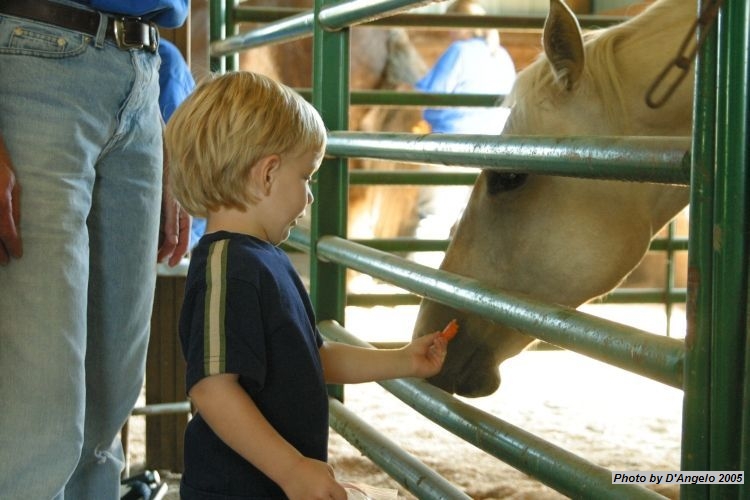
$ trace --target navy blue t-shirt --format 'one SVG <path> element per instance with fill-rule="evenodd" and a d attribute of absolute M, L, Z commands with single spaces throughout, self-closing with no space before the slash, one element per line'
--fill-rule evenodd
<path fill-rule="evenodd" d="M 315 319 L 309 297 L 296 271 L 283 251 L 269 243 L 250 236 L 226 232 L 206 234 L 194 249 L 191 258 L 179 328 L 183 351 L 187 364 L 187 391 L 204 377 L 225 373 L 237 374 L 241 385 L 266 418 L 283 437 L 305 456 L 323 461 L 327 460 L 328 425 L 328 399 L 318 350 L 323 341 L 315 326 Z M 185 465 L 180 493 L 184 500 L 284 498 L 283 490 L 220 440 L 198 413 L 188 424 L 185 437 Z"/>

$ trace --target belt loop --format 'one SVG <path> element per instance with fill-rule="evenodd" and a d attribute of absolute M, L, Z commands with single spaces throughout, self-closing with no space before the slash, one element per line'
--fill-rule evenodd
<path fill-rule="evenodd" d="M 94 46 L 99 49 L 103 48 L 105 40 L 109 17 L 103 13 L 99 12 L 100 21 L 99 24 L 95 39 Z"/>

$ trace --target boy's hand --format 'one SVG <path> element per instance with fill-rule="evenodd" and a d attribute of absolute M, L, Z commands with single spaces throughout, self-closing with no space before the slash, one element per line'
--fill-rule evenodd
<path fill-rule="evenodd" d="M 409 354 L 412 360 L 414 371 L 414 376 L 420 378 L 427 378 L 438 374 L 441 370 L 447 354 L 447 350 L 448 340 L 439 332 L 435 332 L 415 339 L 408 345 L 404 348 Z"/>
<path fill-rule="evenodd" d="M 346 490 L 335 480 L 333 468 L 328 463 L 305 457 L 303 457 L 287 475 L 288 480 L 279 483 L 287 497 L 291 500 L 347 500 Z"/>

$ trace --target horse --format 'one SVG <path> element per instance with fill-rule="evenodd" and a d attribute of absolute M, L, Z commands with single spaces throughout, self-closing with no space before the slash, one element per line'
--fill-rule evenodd
<path fill-rule="evenodd" d="M 352 90 L 411 90 L 413 85 L 428 69 L 405 29 L 389 28 L 353 27 L 350 36 L 350 86 Z M 418 219 L 417 208 L 419 189 L 413 186 L 393 187 L 376 186 L 352 186 L 349 193 L 349 221 L 347 234 L 353 238 L 409 236 L 413 234 Z M 295 88 L 309 88 L 312 83 L 312 40 L 308 38 L 246 51 L 240 54 L 240 68 L 262 73 Z M 349 114 L 349 130 L 372 132 L 378 131 L 409 132 L 421 121 L 421 108 L 351 106 Z M 419 168 L 409 165 L 355 158 L 349 162 L 350 170 L 390 170 Z M 312 0 L 275 0 L 264 2 L 269 6 L 292 8 L 312 8 Z"/>
<path fill-rule="evenodd" d="M 614 289 L 640 263 L 654 235 L 689 203 L 689 189 L 682 186 L 536 175 L 511 175 L 485 170 L 480 174 L 439 268 L 481 281 L 495 288 L 575 308 Z M 502 134 L 556 136 L 690 136 L 693 98 L 690 74 L 660 110 L 647 107 L 644 96 L 654 79 L 668 63 L 696 18 L 696 0 L 658 0 L 640 14 L 618 25 L 582 34 L 576 18 L 561 0 L 551 0 L 543 36 L 544 53 L 520 73 L 504 105 L 512 109 Z M 452 341 L 442 372 L 428 381 L 451 393 L 472 397 L 489 395 L 500 387 L 499 364 L 524 350 L 534 339 L 531 335 L 424 298 L 412 332 L 415 338 L 440 329 L 452 318 L 458 319 L 461 333 Z"/>

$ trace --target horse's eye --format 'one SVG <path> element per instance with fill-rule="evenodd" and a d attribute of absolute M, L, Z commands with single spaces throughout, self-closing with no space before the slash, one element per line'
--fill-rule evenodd
<path fill-rule="evenodd" d="M 490 171 L 486 171 L 487 179 L 487 190 L 489 195 L 495 195 L 504 192 L 513 190 L 524 184 L 528 176 L 527 174 L 505 173 Z"/>

